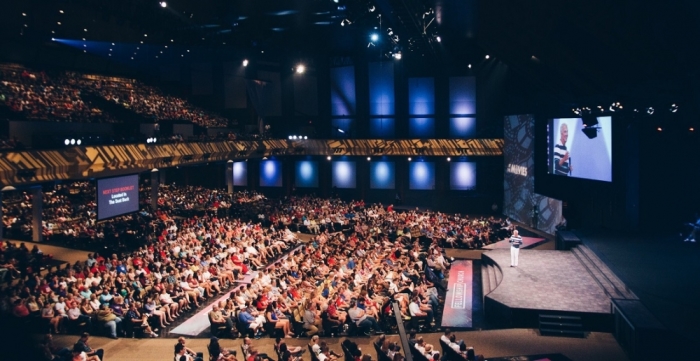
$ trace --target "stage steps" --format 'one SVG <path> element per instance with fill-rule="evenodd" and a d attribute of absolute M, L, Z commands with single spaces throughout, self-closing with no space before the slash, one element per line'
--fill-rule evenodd
<path fill-rule="evenodd" d="M 502 272 L 499 267 L 489 262 L 487 263 L 482 263 L 481 267 L 482 281 L 483 296 L 485 296 L 494 290 L 501 282 L 503 277 Z"/>
<path fill-rule="evenodd" d="M 635 300 L 639 298 L 630 290 L 626 286 L 603 262 L 589 248 L 584 245 L 580 245 L 572 249 L 573 253 L 590 273 L 609 297 L 619 299 L 628 299 Z"/>
<path fill-rule="evenodd" d="M 550 314 L 539 314 L 539 327 L 540 335 L 545 336 L 556 336 L 586 338 L 586 333 L 583 328 L 583 323 L 581 317 L 577 316 Z"/>

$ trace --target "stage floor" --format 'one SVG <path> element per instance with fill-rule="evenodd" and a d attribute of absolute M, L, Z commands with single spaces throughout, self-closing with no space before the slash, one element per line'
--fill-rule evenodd
<path fill-rule="evenodd" d="M 566 251 L 532 250 L 521 250 L 519 256 L 519 267 L 510 267 L 510 250 L 496 250 L 485 252 L 484 256 L 490 258 L 500 266 L 503 274 L 502 283 L 486 296 L 510 308 L 539 310 L 596 313 L 610 314 L 610 301 L 608 297 L 572 252 Z"/>

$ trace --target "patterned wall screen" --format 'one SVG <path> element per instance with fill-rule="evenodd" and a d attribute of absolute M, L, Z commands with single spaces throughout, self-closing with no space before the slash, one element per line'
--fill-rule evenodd
<path fill-rule="evenodd" d="M 476 132 L 476 118 L 472 117 L 454 117 L 450 119 L 450 137 L 455 138 L 470 138 L 475 136 Z"/>
<path fill-rule="evenodd" d="M 536 228 L 549 233 L 554 233 L 556 225 L 561 221 L 562 213 L 562 205 L 561 201 L 534 193 L 534 117 L 530 115 L 505 116 L 504 137 L 504 203 L 503 210 L 505 215 L 520 222 L 533 226 L 536 220 Z M 537 220 L 533 219 L 534 209 L 539 209 Z"/>
<path fill-rule="evenodd" d="M 282 187 L 282 162 L 275 160 L 264 160 L 260 162 L 260 187 Z"/>
<path fill-rule="evenodd" d="M 409 136 L 415 138 L 420 138 L 425 139 L 434 137 L 435 133 L 435 122 L 434 118 L 409 118 Z"/>
<path fill-rule="evenodd" d="M 234 162 L 233 167 L 233 186 L 247 186 L 247 168 L 248 162 L 244 161 L 239 162 Z"/>

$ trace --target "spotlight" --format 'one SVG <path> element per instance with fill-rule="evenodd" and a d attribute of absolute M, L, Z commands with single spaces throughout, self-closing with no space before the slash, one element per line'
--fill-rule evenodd
<path fill-rule="evenodd" d="M 308 136 L 304 136 L 304 140 L 307 140 L 308 138 Z"/>
<path fill-rule="evenodd" d="M 490 56 L 489 55 L 485 55 L 485 59 L 488 59 L 486 60 L 490 59 Z"/>
<path fill-rule="evenodd" d="M 468 68 L 471 69 L 472 67 L 472 65 L 470 64 L 468 64 Z"/>
<path fill-rule="evenodd" d="M 288 135 L 288 139 L 291 140 L 292 138 L 291 134 L 289 137 Z"/>
<path fill-rule="evenodd" d="M 373 32 L 370 36 L 371 41 L 374 42 L 378 41 L 379 37 L 378 34 L 374 33 Z"/>
<path fill-rule="evenodd" d="M 345 19 L 341 21 L 341 26 L 348 26 L 352 24 L 352 23 L 349 19 Z"/>
<path fill-rule="evenodd" d="M 678 111 L 678 107 L 675 103 L 671 105 L 670 112 L 675 113 Z"/>
<path fill-rule="evenodd" d="M 392 28 L 387 28 L 387 32 L 389 36 L 393 35 L 393 31 Z"/>
<path fill-rule="evenodd" d="M 305 71 L 306 70 L 304 65 L 303 64 L 299 64 L 296 68 L 296 72 L 300 74 L 304 73 Z"/>
<path fill-rule="evenodd" d="M 160 4 L 160 5 L 162 8 L 166 8 L 167 7 L 167 3 L 165 1 L 161 1 Z"/>
<path fill-rule="evenodd" d="M 345 133 L 345 131 L 343 129 L 337 128 L 338 132 L 341 133 Z"/>
<path fill-rule="evenodd" d="M 396 52 L 398 53 L 394 53 L 393 56 L 396 60 L 401 60 L 402 56 L 402 53 L 400 52 Z"/>
<path fill-rule="evenodd" d="M 244 59 L 242 63 L 243 66 L 246 67 L 248 66 L 249 62 L 247 59 Z"/>
<path fill-rule="evenodd" d="M 81 145 L 82 142 L 81 139 L 78 139 L 76 142 L 77 145 Z"/>
<path fill-rule="evenodd" d="M 648 109 L 647 107 L 647 113 L 648 115 L 652 115 L 654 112 L 655 111 L 653 107 L 649 107 Z"/>
<path fill-rule="evenodd" d="M 292 137 L 293 140 L 296 140 L 297 138 L 296 134 L 295 136 L 294 134 Z"/>
<path fill-rule="evenodd" d="M 339 0 L 331 0 L 335 3 L 339 3 Z"/>
<path fill-rule="evenodd" d="M 439 44 L 441 41 L 441 37 L 440 36 L 436 36 L 436 40 Z"/>
<path fill-rule="evenodd" d="M 332 157 L 331 156 L 327 156 L 326 159 L 330 161 Z"/>
<path fill-rule="evenodd" d="M 67 147 L 70 143 L 70 140 L 69 139 L 65 139 L 64 142 L 64 143 Z"/>
<path fill-rule="evenodd" d="M 694 132 L 694 128 L 692 127 L 690 127 L 689 130 L 690 132 Z"/>
<path fill-rule="evenodd" d="M 367 161 L 370 161 L 371 159 L 371 157 L 367 157 Z"/>
<path fill-rule="evenodd" d="M 413 160 L 412 159 L 411 157 L 408 157 L 408 160 L 409 162 Z"/>
<path fill-rule="evenodd" d="M 660 132 L 664 131 L 663 130 L 661 127 L 657 127 L 657 131 Z"/>
<path fill-rule="evenodd" d="M 75 145 L 75 141 L 76 143 L 75 139 L 71 139 L 70 142 L 71 145 Z"/>
<path fill-rule="evenodd" d="M 369 5 L 368 6 L 368 11 L 370 12 L 374 12 L 376 9 L 375 5 L 371 4 Z"/>
<path fill-rule="evenodd" d="M 447 161 L 450 162 L 451 160 L 451 158 L 449 157 L 447 157 Z"/>

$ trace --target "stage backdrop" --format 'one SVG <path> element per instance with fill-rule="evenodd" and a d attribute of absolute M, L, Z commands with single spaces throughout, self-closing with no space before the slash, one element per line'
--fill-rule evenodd
<path fill-rule="evenodd" d="M 553 235 L 556 225 L 561 221 L 562 213 L 562 206 L 561 201 L 534 193 L 534 148 L 535 142 L 534 138 L 535 128 L 533 115 L 505 116 L 504 133 L 504 201 L 503 210 L 505 215 L 515 220 L 533 226 L 533 209 L 538 206 L 539 212 L 537 228 Z"/>

